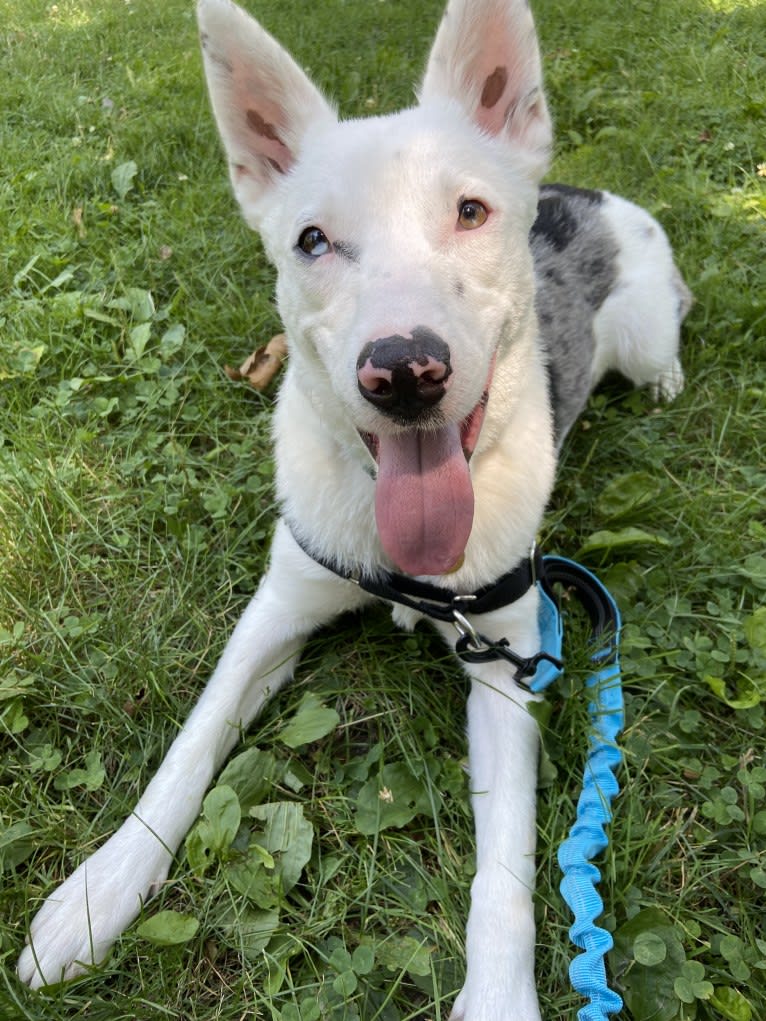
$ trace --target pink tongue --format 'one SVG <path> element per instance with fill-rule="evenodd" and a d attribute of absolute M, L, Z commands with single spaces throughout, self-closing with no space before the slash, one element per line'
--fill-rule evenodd
<path fill-rule="evenodd" d="M 408 432 L 396 437 L 379 436 L 378 458 L 379 468 L 376 486 L 376 520 L 381 541 L 386 552 L 400 570 L 412 575 L 440 575 L 455 567 L 463 553 L 472 527 L 474 500 L 468 465 L 462 449 L 459 425 L 449 425 L 436 432 Z"/>

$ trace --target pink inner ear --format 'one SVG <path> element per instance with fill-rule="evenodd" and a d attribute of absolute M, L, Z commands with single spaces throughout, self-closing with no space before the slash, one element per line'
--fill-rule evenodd
<path fill-rule="evenodd" d="M 475 116 L 481 127 L 491 134 L 498 135 L 505 126 L 509 111 L 524 93 L 524 62 L 518 60 L 517 48 L 509 37 L 509 28 L 504 19 L 498 18 L 486 26 L 481 51 L 481 56 L 470 69 L 471 83 L 478 92 L 479 101 Z"/>
<path fill-rule="evenodd" d="M 284 112 L 278 105 L 263 98 L 264 93 L 250 71 L 240 66 L 234 68 L 232 76 L 234 89 L 233 117 L 241 119 L 235 127 L 241 142 L 257 161 L 266 163 L 272 170 L 285 174 L 293 162 L 293 154 L 283 140 L 284 126 Z"/>

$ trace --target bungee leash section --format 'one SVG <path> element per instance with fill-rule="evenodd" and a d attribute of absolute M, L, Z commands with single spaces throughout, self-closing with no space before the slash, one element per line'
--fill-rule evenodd
<path fill-rule="evenodd" d="M 573 987 L 588 1003 L 578 1011 L 578 1021 L 601 1021 L 622 1009 L 622 998 L 608 986 L 604 959 L 614 943 L 611 934 L 595 923 L 603 911 L 603 903 L 596 887 L 602 876 L 592 860 L 609 846 L 605 827 L 612 819 L 611 804 L 619 789 L 616 773 L 623 759 L 617 740 L 625 722 L 619 661 L 620 613 L 612 595 L 592 573 L 580 565 L 560 557 L 545 557 L 547 583 L 561 583 L 578 596 L 590 618 L 594 642 L 598 647 L 591 657 L 594 668 L 585 685 L 590 695 L 589 712 L 591 723 L 589 745 L 575 822 L 558 852 L 558 860 L 563 876 L 559 889 L 575 917 L 569 932 L 573 944 L 584 952 L 571 961 L 569 972 Z M 541 629 L 544 643 L 552 638 L 548 635 Z M 532 690 L 539 690 L 533 680 Z"/>
<path fill-rule="evenodd" d="M 541 556 L 537 551 L 496 583 L 466 595 L 403 575 L 383 572 L 373 577 L 343 570 L 314 554 L 296 535 L 296 540 L 305 552 L 323 566 L 375 596 L 414 609 L 431 618 L 452 623 L 458 632 L 456 654 L 468 663 L 504 659 L 515 668 L 514 679 L 534 693 L 543 692 L 562 672 L 563 615 L 556 601 L 556 585 L 577 596 L 589 618 L 594 649 L 591 660 L 595 667 L 587 680 L 591 732 L 575 822 L 557 855 L 563 877 L 559 888 L 575 919 L 568 933 L 574 945 L 583 952 L 572 960 L 569 971 L 572 986 L 588 1002 L 578 1012 L 578 1021 L 602 1021 L 623 1009 L 621 997 L 609 987 L 604 959 L 614 943 L 609 932 L 595 924 L 604 907 L 596 886 L 602 877 L 592 860 L 608 847 L 606 827 L 611 820 L 611 804 L 619 789 L 616 773 L 623 759 L 617 739 L 625 723 L 619 662 L 620 612 L 610 592 L 590 571 L 575 562 L 558 556 Z M 522 657 L 512 650 L 507 640 L 492 641 L 481 634 L 468 618 L 513 603 L 534 585 L 538 586 L 541 651 L 533 657 Z"/>

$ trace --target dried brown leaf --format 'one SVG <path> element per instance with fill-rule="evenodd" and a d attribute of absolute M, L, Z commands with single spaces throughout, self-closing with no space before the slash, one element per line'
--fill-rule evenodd
<path fill-rule="evenodd" d="M 281 366 L 287 354 L 286 338 L 284 334 L 278 334 L 271 339 L 267 345 L 258 349 L 246 359 L 238 370 L 224 365 L 225 374 L 233 381 L 245 381 L 258 390 L 263 390 L 272 380 Z"/>

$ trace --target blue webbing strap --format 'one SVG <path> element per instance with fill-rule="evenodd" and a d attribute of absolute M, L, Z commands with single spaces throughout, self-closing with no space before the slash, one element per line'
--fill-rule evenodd
<path fill-rule="evenodd" d="M 575 946 L 585 951 L 570 962 L 570 978 L 574 989 L 590 1002 L 578 1011 L 578 1021 L 601 1021 L 622 1009 L 621 997 L 608 986 L 604 958 L 613 945 L 612 935 L 594 923 L 603 911 L 603 903 L 595 887 L 602 876 L 592 860 L 609 845 L 605 827 L 611 820 L 611 802 L 620 789 L 615 773 L 623 759 L 617 742 L 624 720 L 618 649 L 621 622 L 618 608 L 612 596 L 593 574 L 574 562 L 558 557 L 544 557 L 546 573 L 550 582 L 560 580 L 572 586 L 577 595 L 580 584 L 585 587 L 587 599 L 583 600 L 594 624 L 594 632 L 606 643 L 591 657 L 596 667 L 586 683 L 592 697 L 589 706 L 592 727 L 576 821 L 557 855 L 563 875 L 560 892 L 575 916 L 569 936 Z M 561 613 L 542 586 L 539 621 L 543 649 L 560 660 L 562 635 Z M 548 662 L 541 662 L 530 686 L 533 691 L 541 691 L 561 673 Z M 596 612 L 601 619 L 595 623 Z"/>

